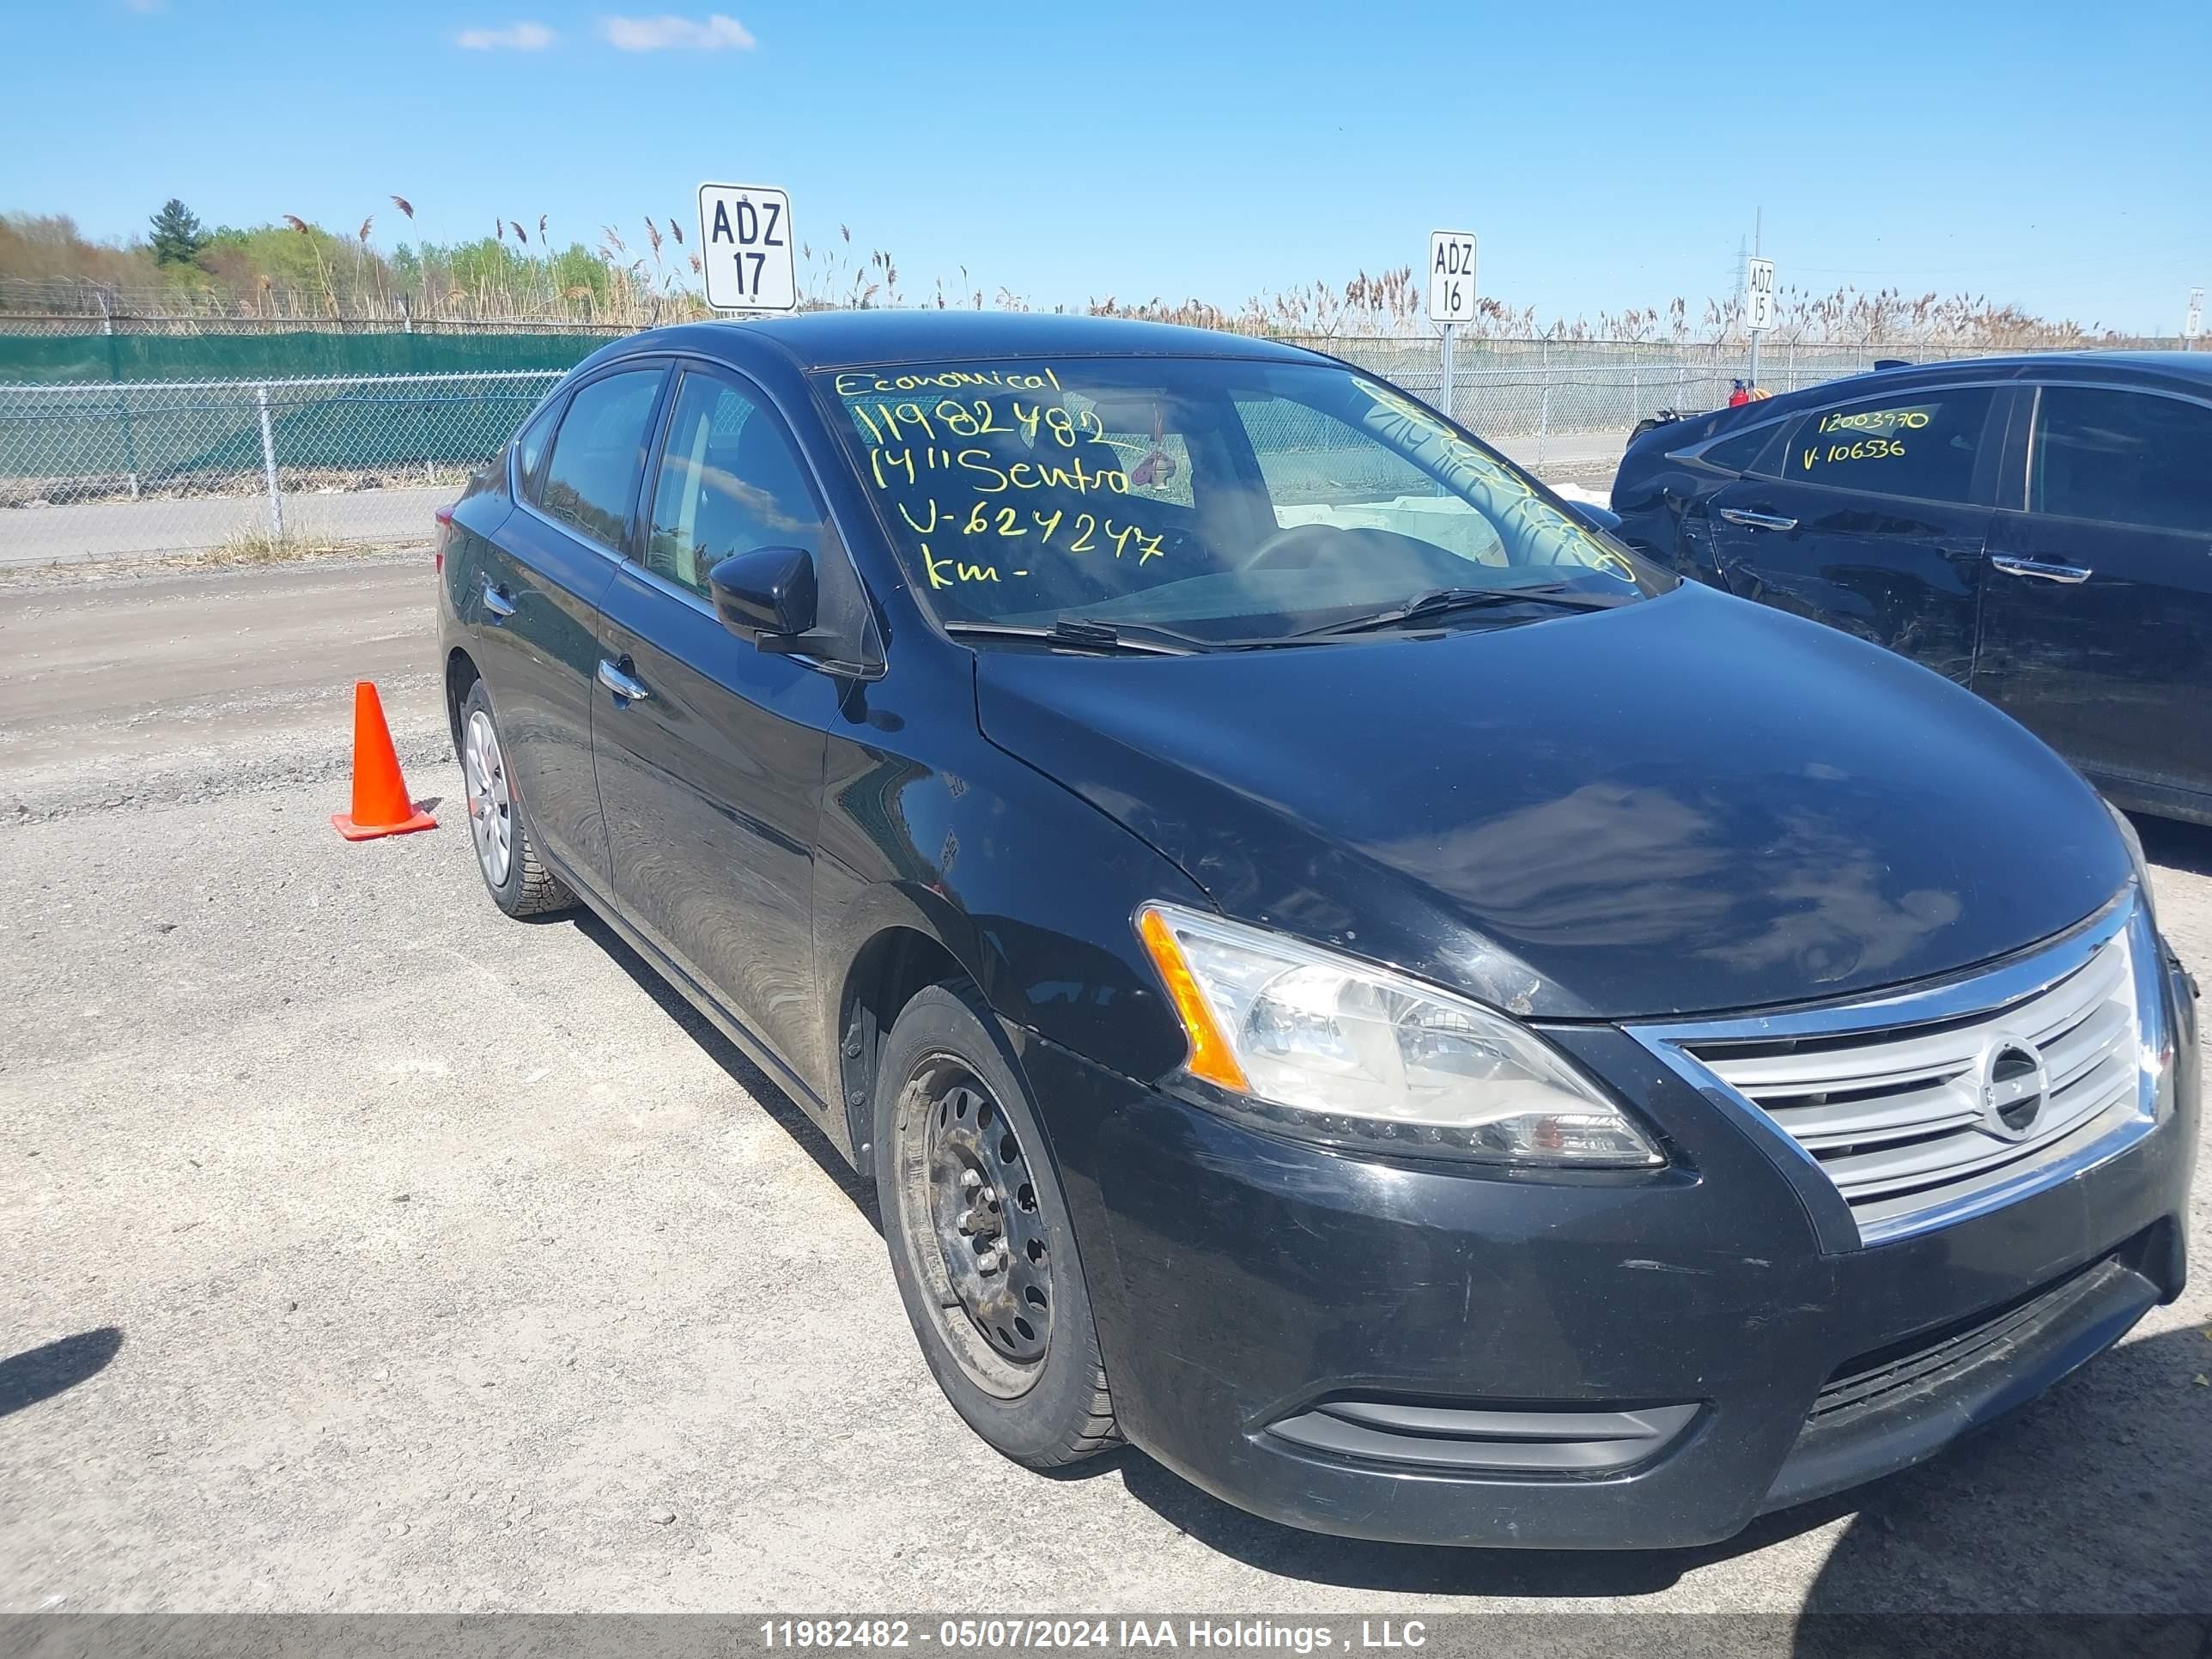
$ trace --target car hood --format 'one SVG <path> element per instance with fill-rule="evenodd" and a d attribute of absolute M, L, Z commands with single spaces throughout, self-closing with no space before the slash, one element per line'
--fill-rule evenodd
<path fill-rule="evenodd" d="M 2095 793 L 2040 742 L 1988 704 L 1903 659 L 1816 624 L 1686 584 L 1666 595 L 1605 612 L 1292 649 L 1138 659 L 988 649 L 977 654 L 978 715 L 988 738 L 1070 787 L 1179 865 L 1231 915 L 1283 928 L 1539 1017 L 1617 1018 L 1732 1009 L 1846 994 L 1960 969 L 2063 930 L 2109 902 L 2131 873 L 2126 851 Z"/>

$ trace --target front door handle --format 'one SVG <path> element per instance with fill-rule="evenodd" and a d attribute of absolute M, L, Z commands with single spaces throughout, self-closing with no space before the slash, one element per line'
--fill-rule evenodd
<path fill-rule="evenodd" d="M 647 688 L 627 672 L 631 659 L 623 657 L 621 665 L 604 659 L 598 664 L 597 677 L 601 684 L 624 702 L 635 702 L 647 699 L 651 694 Z"/>
<path fill-rule="evenodd" d="M 1790 531 L 1796 528 L 1797 520 L 1794 518 L 1731 508 L 1723 507 L 1717 509 L 1720 517 L 1728 522 L 1748 528 L 1779 531 Z"/>
<path fill-rule="evenodd" d="M 483 584 L 482 597 L 484 609 L 494 623 L 502 623 L 516 613 L 517 605 L 501 589 L 495 586 L 487 579 Z"/>
<path fill-rule="evenodd" d="M 2005 556 L 1991 555 L 1990 562 L 1996 569 L 2008 575 L 2035 578 L 2066 585 L 2077 585 L 2087 580 L 2093 573 L 2090 568 L 2051 562 Z"/>

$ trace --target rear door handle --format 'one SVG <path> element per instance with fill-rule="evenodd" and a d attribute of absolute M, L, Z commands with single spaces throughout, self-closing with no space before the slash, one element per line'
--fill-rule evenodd
<path fill-rule="evenodd" d="M 2087 580 L 2093 573 L 2090 568 L 2051 562 L 2003 556 L 1991 555 L 1990 562 L 1996 569 L 2008 575 L 2036 578 L 2065 585 L 2077 585 Z"/>
<path fill-rule="evenodd" d="M 1794 518 L 1724 507 L 1717 509 L 1719 516 L 1730 523 L 1750 528 L 1779 531 L 1790 531 L 1796 528 L 1798 521 Z"/>
<path fill-rule="evenodd" d="M 647 688 L 626 671 L 626 666 L 602 659 L 598 665 L 597 678 L 601 684 L 620 699 L 628 703 L 647 700 L 652 695 Z M 629 665 L 630 659 L 625 656 L 622 664 Z"/>
<path fill-rule="evenodd" d="M 483 601 L 485 611 L 495 623 L 502 622 L 514 615 L 517 608 L 515 603 L 507 596 L 503 590 L 495 586 L 487 579 L 483 587 Z"/>

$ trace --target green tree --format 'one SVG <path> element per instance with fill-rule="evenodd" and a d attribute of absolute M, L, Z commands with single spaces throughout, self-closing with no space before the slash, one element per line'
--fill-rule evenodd
<path fill-rule="evenodd" d="M 210 241 L 196 216 L 179 198 L 170 198 L 151 220 L 151 244 L 157 265 L 191 264 Z"/>

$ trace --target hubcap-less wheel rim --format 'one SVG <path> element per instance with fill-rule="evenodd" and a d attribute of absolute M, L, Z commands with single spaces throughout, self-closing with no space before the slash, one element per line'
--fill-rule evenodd
<path fill-rule="evenodd" d="M 504 885 L 511 866 L 513 834 L 512 800 L 496 732 L 488 714 L 480 709 L 471 713 L 467 726 L 465 753 L 471 827 L 479 861 L 489 883 L 496 889 Z"/>
<path fill-rule="evenodd" d="M 1050 1346 L 1054 1302 L 1051 1251 L 1028 1152 L 1014 1126 L 986 1084 L 954 1055 L 938 1054 L 921 1063 L 907 1089 L 902 1127 L 900 1200 L 913 1259 L 930 1291 L 941 1334 L 976 1384 L 1002 1398 L 1017 1397 L 1032 1384 Z"/>

